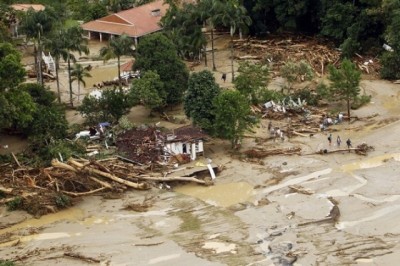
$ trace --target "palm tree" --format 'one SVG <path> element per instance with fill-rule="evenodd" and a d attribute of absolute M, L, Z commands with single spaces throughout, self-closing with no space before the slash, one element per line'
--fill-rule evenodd
<path fill-rule="evenodd" d="M 43 44 L 45 49 L 48 50 L 55 60 L 55 70 L 57 86 L 58 100 L 59 103 L 61 103 L 60 85 L 59 80 L 59 66 L 60 60 L 62 57 L 65 61 L 68 56 L 68 52 L 69 53 L 65 46 L 65 31 L 61 30 L 61 31 L 56 32 L 48 38 L 44 39 L 44 40 Z"/>
<path fill-rule="evenodd" d="M 65 34 L 63 39 L 65 40 L 65 48 L 68 52 L 65 59 L 63 59 L 67 61 L 68 65 L 69 88 L 70 94 L 70 103 L 72 107 L 73 105 L 73 97 L 71 73 L 71 61 L 76 62 L 76 60 L 74 56 L 71 52 L 77 52 L 80 54 L 84 53 L 87 54 L 89 53 L 89 50 L 86 44 L 87 44 L 87 40 L 83 38 L 83 34 L 82 36 L 83 30 L 78 26 L 74 26 L 76 27 L 71 27 L 66 29 L 64 34 Z"/>
<path fill-rule="evenodd" d="M 230 28 L 230 34 L 231 40 L 230 44 L 231 54 L 231 61 L 232 81 L 234 81 L 234 54 L 233 41 L 233 37 L 237 29 L 239 29 L 239 35 L 242 39 L 242 32 L 247 29 L 248 26 L 250 26 L 252 22 L 250 17 L 247 15 L 247 11 L 244 6 L 239 4 L 238 0 L 230 0 L 224 4 L 223 3 L 224 7 L 220 6 L 219 10 L 224 10 L 224 12 L 216 15 L 216 21 L 220 22 L 225 26 Z"/>
<path fill-rule="evenodd" d="M 82 83 L 85 88 L 86 84 L 84 80 L 85 77 L 91 77 L 91 76 L 88 69 L 83 67 L 82 66 L 81 64 L 77 63 L 75 63 L 73 68 L 71 72 L 72 82 L 75 81 L 79 82 L 78 83 L 78 104 L 80 100 L 80 84 Z"/>
<path fill-rule="evenodd" d="M 222 7 L 221 1 L 217 0 L 204 0 L 199 2 L 198 7 L 199 16 L 200 18 L 204 23 L 209 25 L 211 29 L 211 35 L 212 63 L 212 67 L 213 71 L 216 71 L 215 59 L 214 50 L 214 29 L 217 16 L 217 15 L 221 13 L 220 7 Z"/>
<path fill-rule="evenodd" d="M 43 81 L 41 65 L 42 58 L 41 55 L 41 40 L 44 35 L 51 31 L 53 24 L 54 17 L 50 16 L 46 11 L 40 11 L 36 12 L 32 10 L 28 10 L 24 17 L 22 21 L 22 31 L 24 31 L 28 39 L 32 39 L 34 44 L 35 62 L 35 67 L 37 74 L 37 82 L 43 85 Z"/>
<path fill-rule="evenodd" d="M 117 58 L 118 75 L 119 85 L 120 89 L 122 86 L 120 70 L 120 57 L 124 55 L 130 55 L 133 53 L 133 49 L 130 47 L 133 45 L 133 41 L 128 35 L 124 34 L 122 35 L 111 39 L 108 46 L 107 47 L 103 47 L 100 51 L 100 56 L 104 59 L 102 60 L 107 61 L 113 58 Z"/>

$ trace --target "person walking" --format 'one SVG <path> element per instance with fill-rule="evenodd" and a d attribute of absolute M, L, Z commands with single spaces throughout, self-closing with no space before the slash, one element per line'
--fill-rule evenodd
<path fill-rule="evenodd" d="M 328 138 L 329 146 L 331 146 L 332 140 L 332 134 L 329 134 Z"/>
<path fill-rule="evenodd" d="M 227 75 L 226 77 L 226 73 L 223 73 L 222 75 L 222 79 L 224 82 L 225 83 Z"/>
<path fill-rule="evenodd" d="M 348 148 L 349 150 L 351 146 L 352 147 L 351 141 L 349 138 L 346 142 Z"/>
<path fill-rule="evenodd" d="M 338 134 L 337 139 L 337 144 L 338 148 L 340 148 L 341 142 L 342 142 L 340 137 Z"/>

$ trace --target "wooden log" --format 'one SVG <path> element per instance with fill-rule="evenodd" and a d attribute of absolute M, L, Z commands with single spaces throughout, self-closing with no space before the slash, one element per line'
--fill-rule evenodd
<path fill-rule="evenodd" d="M 13 152 L 11 153 L 13 158 L 16 163 L 17 163 L 18 167 L 21 167 L 21 165 L 14 153 Z"/>
<path fill-rule="evenodd" d="M 129 187 L 142 190 L 149 189 L 150 187 L 145 183 L 134 183 L 130 181 L 125 180 L 109 173 L 106 173 L 102 171 L 88 167 L 84 167 L 84 165 L 72 159 L 69 159 L 68 162 L 78 168 L 80 171 L 85 172 L 89 174 L 95 174 L 100 176 L 105 177 L 114 181 L 125 185 Z"/>
<path fill-rule="evenodd" d="M 143 180 L 145 180 L 161 182 L 168 182 L 179 181 L 192 182 L 205 185 L 209 184 L 209 183 L 203 180 L 200 180 L 196 178 L 192 177 L 158 177 L 140 176 L 136 176 L 134 177 Z"/>
<path fill-rule="evenodd" d="M 2 186 L 0 186 L 0 191 L 6 194 L 11 194 L 13 190 L 12 188 L 6 188 Z"/>
<path fill-rule="evenodd" d="M 56 159 L 53 159 L 51 162 L 52 166 L 53 166 L 57 168 L 68 170 L 76 173 L 77 171 L 78 173 L 78 170 L 71 166 L 67 164 L 60 162 Z"/>
<path fill-rule="evenodd" d="M 94 177 L 90 176 L 88 178 L 98 183 L 104 187 L 107 188 L 112 189 L 113 187 L 108 183 L 104 181 L 102 181 Z"/>
<path fill-rule="evenodd" d="M 88 195 L 101 191 L 108 188 L 104 187 L 102 187 L 100 188 L 86 192 L 79 192 L 81 193 L 74 192 L 64 191 L 62 190 L 61 192 L 68 195 L 77 197 L 82 196 Z"/>

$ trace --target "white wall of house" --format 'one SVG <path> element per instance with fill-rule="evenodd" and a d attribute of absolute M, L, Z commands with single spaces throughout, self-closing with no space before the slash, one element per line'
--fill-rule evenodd
<path fill-rule="evenodd" d="M 196 159 L 198 153 L 200 153 L 204 152 L 203 140 L 199 140 L 195 142 L 177 142 L 167 143 L 165 147 L 166 147 L 167 151 L 171 153 L 172 154 L 190 154 L 192 160 Z"/>

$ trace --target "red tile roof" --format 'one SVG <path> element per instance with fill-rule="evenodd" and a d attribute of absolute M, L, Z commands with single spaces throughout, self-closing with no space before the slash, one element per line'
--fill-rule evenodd
<path fill-rule="evenodd" d="M 159 0 L 134 8 L 110 15 L 81 25 L 83 29 L 88 31 L 119 35 L 126 34 L 131 37 L 138 37 L 161 30 L 161 28 L 158 24 L 160 20 L 165 13 L 169 6 L 163 3 L 163 0 Z M 159 10 L 159 15 L 154 14 L 154 10 Z"/>
<path fill-rule="evenodd" d="M 26 11 L 30 9 L 31 8 L 35 11 L 41 11 L 45 10 L 45 6 L 44 6 L 40 4 L 14 4 L 10 6 L 15 10 L 22 11 Z"/>

